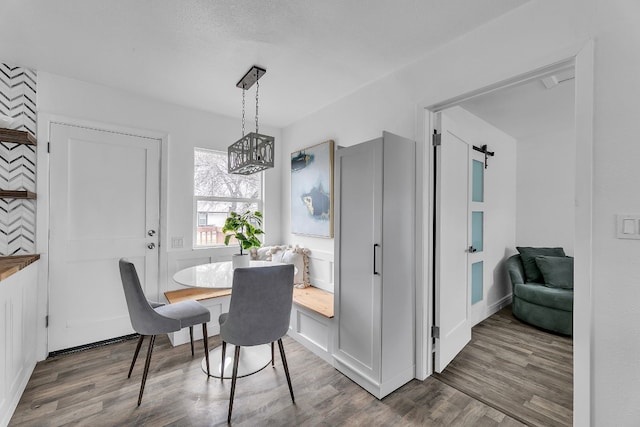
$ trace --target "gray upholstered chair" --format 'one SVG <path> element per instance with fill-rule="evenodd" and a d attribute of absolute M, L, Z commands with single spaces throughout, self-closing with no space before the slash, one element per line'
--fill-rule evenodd
<path fill-rule="evenodd" d="M 277 340 L 292 401 L 295 403 L 288 367 L 281 338 L 288 332 L 292 304 L 293 288 L 294 266 L 289 264 L 264 267 L 244 268 L 236 268 L 234 272 L 229 312 L 221 314 L 219 318 L 220 328 L 220 334 L 222 341 L 222 355 L 221 378 L 224 378 L 224 363 L 227 343 L 235 345 L 235 349 L 230 398 L 228 413 L 228 423 L 231 418 L 241 346 L 251 346 L 267 344 L 271 343 L 273 367 L 273 344 Z"/>
<path fill-rule="evenodd" d="M 209 375 L 209 365 L 207 323 L 210 319 L 210 314 L 209 310 L 196 301 L 186 301 L 170 304 L 161 304 L 149 302 L 144 295 L 135 267 L 131 262 L 121 259 L 119 265 L 122 282 L 131 322 L 133 329 L 140 335 L 129 371 L 128 378 L 130 378 L 133 369 L 140 349 L 145 336 L 150 336 L 148 350 L 138 398 L 138 405 L 140 405 L 147 377 L 156 335 L 174 332 L 186 327 L 190 327 L 191 347 L 192 356 L 194 355 L 193 342 L 193 325 L 202 324 L 204 346 L 207 370 Z"/>

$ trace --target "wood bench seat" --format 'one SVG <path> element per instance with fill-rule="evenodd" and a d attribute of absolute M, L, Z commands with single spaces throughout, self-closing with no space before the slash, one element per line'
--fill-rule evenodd
<path fill-rule="evenodd" d="M 334 294 L 312 286 L 302 289 L 294 288 L 293 301 L 297 304 L 328 318 L 334 318 Z"/>
<path fill-rule="evenodd" d="M 187 288 L 183 289 L 175 290 L 164 292 L 165 296 L 169 303 L 174 303 L 189 300 L 193 300 L 200 301 L 208 299 L 231 295 L 231 289 L 221 289 L 199 288 Z"/>
<path fill-rule="evenodd" d="M 302 289 L 294 288 L 293 301 L 297 304 L 328 318 L 334 318 L 333 295 L 334 294 L 312 286 Z M 230 295 L 231 289 L 188 288 L 176 290 L 168 291 L 164 293 L 169 303 L 173 303 L 188 300 L 194 300 L 198 301 Z"/>

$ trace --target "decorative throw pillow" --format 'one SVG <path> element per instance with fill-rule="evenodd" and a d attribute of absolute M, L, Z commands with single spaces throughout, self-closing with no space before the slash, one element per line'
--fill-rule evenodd
<path fill-rule="evenodd" d="M 271 246 L 265 254 L 266 260 L 276 262 L 282 262 L 282 256 L 284 255 L 284 251 L 286 248 L 286 246 Z"/>
<path fill-rule="evenodd" d="M 573 257 L 536 256 L 535 261 L 542 274 L 546 286 L 551 287 L 569 289 L 573 289 L 574 285 L 573 278 L 573 273 L 574 261 Z"/>
<path fill-rule="evenodd" d="M 307 248 L 284 246 L 272 246 L 265 256 L 273 262 L 293 264 L 296 268 L 296 272 L 294 276 L 294 285 L 298 288 L 304 288 L 310 286 L 309 277 L 309 266 L 308 255 L 310 252 Z"/>
<path fill-rule="evenodd" d="M 251 259 L 254 260 L 267 261 L 271 261 L 270 256 L 267 255 L 271 248 L 270 246 L 265 246 L 267 247 L 253 248 L 250 249 Z"/>
<path fill-rule="evenodd" d="M 565 257 L 565 253 L 562 247 L 549 248 L 547 247 L 516 247 L 516 248 L 520 254 L 525 274 L 526 282 L 544 283 L 544 280 L 535 260 L 536 256 L 546 256 Z"/>
<path fill-rule="evenodd" d="M 302 269 L 298 268 L 298 272 L 302 271 L 302 281 L 294 280 L 295 286 L 298 288 L 303 288 L 311 286 L 310 282 L 309 273 L 309 257 L 310 251 L 309 249 L 300 247 L 296 245 L 295 247 L 287 249 L 289 251 L 302 256 Z"/>
<path fill-rule="evenodd" d="M 289 250 L 284 250 L 286 251 L 281 251 L 282 255 L 280 262 L 287 264 L 292 264 L 295 266 L 294 281 L 294 285 L 304 285 L 304 264 L 303 255 Z"/>

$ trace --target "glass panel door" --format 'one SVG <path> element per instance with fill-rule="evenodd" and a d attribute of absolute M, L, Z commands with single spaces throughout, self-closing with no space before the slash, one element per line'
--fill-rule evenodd
<path fill-rule="evenodd" d="M 477 160 L 472 160 L 472 202 L 484 202 L 484 163 Z"/>
<path fill-rule="evenodd" d="M 478 302 L 483 300 L 483 261 L 472 263 L 471 280 L 471 301 L 472 305 Z"/>

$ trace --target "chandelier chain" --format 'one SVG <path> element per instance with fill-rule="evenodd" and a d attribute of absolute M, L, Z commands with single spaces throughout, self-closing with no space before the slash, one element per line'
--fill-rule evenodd
<path fill-rule="evenodd" d="M 242 91 L 242 137 L 244 137 L 245 133 L 245 94 L 246 90 L 243 86 Z"/>
<path fill-rule="evenodd" d="M 259 81 L 256 81 L 256 108 L 255 119 L 256 129 L 256 133 L 260 133 L 258 131 L 259 126 L 258 123 L 258 115 L 259 91 Z"/>

